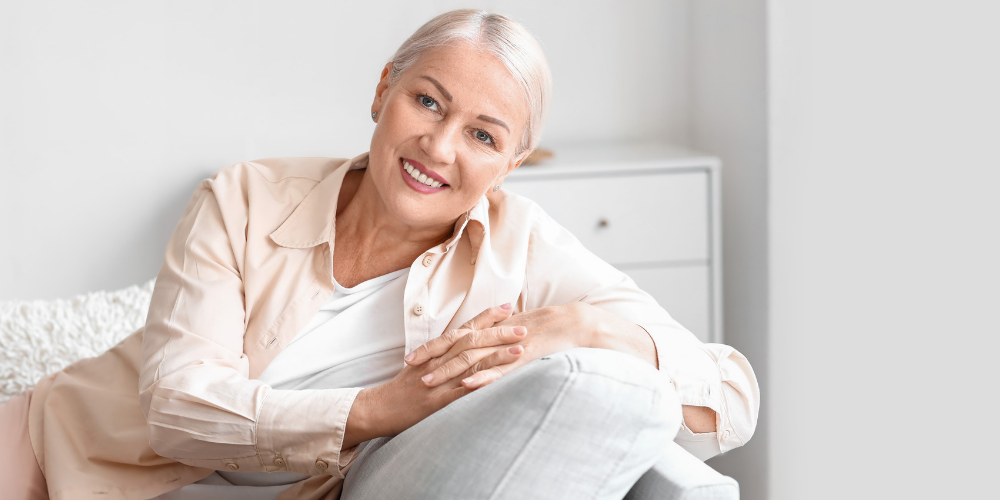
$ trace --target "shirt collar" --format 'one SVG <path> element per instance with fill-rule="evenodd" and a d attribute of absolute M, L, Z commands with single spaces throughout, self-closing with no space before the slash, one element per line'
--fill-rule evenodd
<path fill-rule="evenodd" d="M 348 171 L 367 168 L 368 164 L 368 153 L 364 153 L 342 164 L 314 187 L 292 213 L 269 237 L 281 247 L 303 249 L 329 242 L 334 238 L 335 232 L 336 208 L 343 181 Z M 472 208 L 456 220 L 453 236 L 440 247 L 442 253 L 450 251 L 463 236 L 468 236 L 472 252 L 474 263 L 488 231 L 489 217 L 489 201 L 485 195 Z"/>

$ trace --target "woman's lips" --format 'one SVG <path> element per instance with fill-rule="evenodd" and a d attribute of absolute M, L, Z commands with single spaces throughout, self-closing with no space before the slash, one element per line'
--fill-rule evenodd
<path fill-rule="evenodd" d="M 449 186 L 444 179 L 438 175 L 428 170 L 425 166 L 407 158 L 401 158 L 399 164 L 400 172 L 406 185 L 419 192 L 427 194 L 438 192 L 443 190 Z M 440 182 L 442 185 L 435 187 L 429 186 L 414 178 L 406 169 L 407 163 L 415 171 L 425 175 L 430 179 Z"/>
<path fill-rule="evenodd" d="M 431 178 L 443 184 L 448 184 L 447 180 L 445 179 L 422 164 L 412 159 L 406 158 L 402 158 L 402 160 L 408 163 L 422 173 Z"/>

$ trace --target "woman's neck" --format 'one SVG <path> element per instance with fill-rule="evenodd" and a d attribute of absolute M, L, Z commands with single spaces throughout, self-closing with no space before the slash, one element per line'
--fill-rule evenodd
<path fill-rule="evenodd" d="M 423 252 L 447 240 L 453 233 L 453 223 L 432 227 L 417 227 L 407 224 L 391 214 L 382 201 L 367 170 L 354 170 L 346 174 L 339 196 L 336 219 L 334 249 L 334 277 L 342 286 L 351 287 L 375 277 L 408 267 Z"/>

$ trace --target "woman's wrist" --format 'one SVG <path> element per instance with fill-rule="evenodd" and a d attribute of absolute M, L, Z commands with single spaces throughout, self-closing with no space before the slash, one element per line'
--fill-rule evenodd
<path fill-rule="evenodd" d="M 600 348 L 606 348 L 607 342 L 605 338 L 607 334 L 607 327 L 601 316 L 600 311 L 594 306 L 581 302 L 577 302 L 569 304 L 572 313 L 578 315 L 574 323 L 585 327 L 576 329 L 577 336 L 576 341 L 577 347 Z"/>
<path fill-rule="evenodd" d="M 658 368 L 655 344 L 644 328 L 621 317 L 594 306 L 588 306 L 589 312 L 586 324 L 590 326 L 587 336 L 587 347 L 608 349 L 630 354 L 649 363 L 654 367 Z"/>
<path fill-rule="evenodd" d="M 349 412 L 342 449 L 347 449 L 367 440 L 392 434 L 390 430 L 386 429 L 386 424 L 381 418 L 386 412 L 378 411 L 381 399 L 379 390 L 384 386 L 362 389 L 356 396 Z"/>

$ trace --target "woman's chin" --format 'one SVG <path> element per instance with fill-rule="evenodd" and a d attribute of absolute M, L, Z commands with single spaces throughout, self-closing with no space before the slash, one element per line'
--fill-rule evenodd
<path fill-rule="evenodd" d="M 429 196 L 414 192 L 407 185 L 402 187 L 384 200 L 390 216 L 402 223 L 415 228 L 432 228 L 452 224 L 464 211 L 454 214 L 447 210 L 441 197 Z"/>

